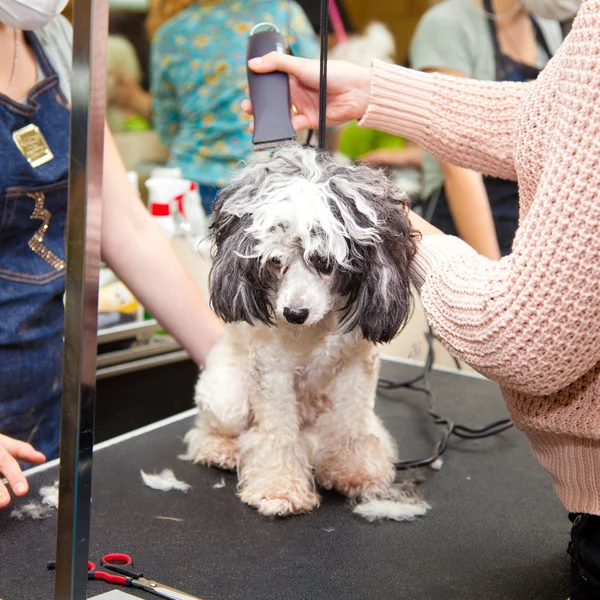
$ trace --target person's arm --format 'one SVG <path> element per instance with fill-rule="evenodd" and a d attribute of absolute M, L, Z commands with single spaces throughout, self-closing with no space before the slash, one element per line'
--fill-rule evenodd
<path fill-rule="evenodd" d="M 472 35 L 471 24 L 465 22 L 460 9 L 452 8 L 446 4 L 439 4 L 427 11 L 420 20 L 410 46 L 409 54 L 411 66 L 419 71 L 443 73 L 455 77 L 468 78 L 474 75 L 478 58 L 477 53 L 479 49 L 473 41 L 479 39 Z M 454 165 L 448 162 L 441 162 L 440 166 L 444 179 L 444 187 L 450 212 L 459 236 L 482 255 L 495 260 L 501 256 L 491 209 L 482 177 L 477 172 Z"/>
<path fill-rule="evenodd" d="M 597 283 L 600 279 L 600 207 L 597 196 L 600 185 L 600 154 L 597 150 L 597 132 L 600 125 L 600 108 L 596 100 L 600 92 L 600 72 L 588 70 L 586 84 L 571 87 L 557 99 L 559 119 L 548 143 L 543 173 L 534 200 L 516 235 L 511 255 L 495 262 L 483 258 L 458 239 L 446 236 L 424 235 L 412 267 L 412 280 L 421 290 L 421 297 L 429 320 L 435 332 L 454 354 L 503 386 L 536 395 L 551 394 L 573 383 L 600 361 L 600 296 L 597 292 Z"/>
<path fill-rule="evenodd" d="M 125 168 L 122 162 L 110 131 L 106 127 L 105 142 L 102 234 L 102 251 L 103 257 L 116 274 L 156 319 L 181 343 L 196 363 L 203 365 L 206 356 L 220 335 L 223 325 L 210 309 L 179 259 L 171 243 L 151 217 L 128 181 Z"/>
<path fill-rule="evenodd" d="M 151 90 L 150 90 L 152 125 L 165 149 L 170 147 L 180 128 L 180 116 L 178 102 L 174 86 L 169 77 L 169 56 L 170 48 L 158 32 L 152 43 L 150 64 L 151 68 Z"/>
<path fill-rule="evenodd" d="M 483 82 L 435 73 L 424 73 L 374 60 L 369 103 L 359 126 L 377 129 L 410 139 L 442 161 L 500 178 L 516 180 L 514 160 L 515 128 L 518 108 L 535 83 Z"/>
<path fill-rule="evenodd" d="M 458 235 L 481 255 L 494 260 L 499 260 L 501 256 L 491 209 L 481 174 L 447 163 L 441 163 L 442 172 L 444 176 L 444 187 L 450 212 Z"/>
<path fill-rule="evenodd" d="M 408 142 L 405 148 L 387 149 L 384 148 L 371 151 L 360 157 L 360 163 L 400 168 L 407 167 L 421 167 L 423 163 L 423 152 L 421 148 L 414 143 Z"/>
<path fill-rule="evenodd" d="M 329 61 L 328 66 L 327 126 L 337 125 L 360 118 L 359 125 L 388 132 L 412 140 L 441 160 L 490 175 L 506 179 L 516 179 L 514 160 L 515 127 L 518 108 L 526 96 L 537 83 L 483 82 L 417 71 L 376 61 L 371 69 L 341 61 Z M 296 130 L 316 127 L 318 123 L 319 62 L 291 56 L 276 51 L 249 61 L 249 67 L 257 73 L 280 71 L 290 74 L 291 101 L 299 111 L 291 119 Z M 247 113 L 253 114 L 250 100 L 243 100 L 242 107 Z"/>
<path fill-rule="evenodd" d="M 440 165 L 444 179 L 444 187 L 450 212 L 457 231 L 458 235 L 481 255 L 494 260 L 499 260 L 501 256 L 491 208 L 481 174 L 446 162 L 441 162 Z M 466 78 L 464 73 L 442 69 L 436 70 L 455 77 Z M 434 72 L 434 68 L 427 71 Z"/>

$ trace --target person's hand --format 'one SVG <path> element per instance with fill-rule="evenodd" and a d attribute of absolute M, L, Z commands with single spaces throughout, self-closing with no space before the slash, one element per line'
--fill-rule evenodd
<path fill-rule="evenodd" d="M 276 52 L 272 52 L 264 56 L 250 60 L 248 64 L 251 69 L 258 73 L 277 71 L 289 74 L 291 101 L 295 108 L 292 118 L 293 127 L 297 130 L 318 128 L 319 98 L 319 61 L 296 57 Z M 327 127 L 362 118 L 368 105 L 371 79 L 371 69 L 342 61 L 329 61 L 327 67 Z M 248 114 L 252 114 L 251 100 L 243 100 L 242 107 Z"/>
<path fill-rule="evenodd" d="M 28 483 L 22 472 L 17 460 L 18 459 L 28 463 L 39 464 L 43 463 L 46 459 L 44 455 L 36 450 L 28 443 L 16 440 L 7 436 L 0 434 L 0 509 L 5 508 L 10 502 L 10 495 L 8 489 L 2 482 L 2 476 L 6 479 L 15 496 L 23 496 L 28 492 L 29 488 Z"/>
<path fill-rule="evenodd" d="M 111 103 L 123 109 L 129 110 L 148 119 L 150 118 L 151 106 L 151 97 L 149 93 L 145 91 L 137 81 L 131 79 L 127 79 L 118 74 L 113 74 L 113 84 L 111 89 L 110 100 Z"/>

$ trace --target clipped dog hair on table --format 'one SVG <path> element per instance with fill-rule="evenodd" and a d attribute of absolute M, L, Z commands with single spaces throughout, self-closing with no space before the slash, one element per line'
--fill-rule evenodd
<path fill-rule="evenodd" d="M 355 500 L 353 512 L 372 522 L 377 520 L 388 519 L 399 521 L 410 521 L 426 514 L 431 507 L 422 497 L 417 490 L 414 482 L 408 481 L 392 485 L 386 489 L 381 491 L 368 492 Z"/>
<path fill-rule="evenodd" d="M 140 473 L 143 481 L 146 486 L 156 490 L 165 491 L 176 490 L 186 492 L 192 487 L 185 482 L 177 479 L 171 469 L 164 469 L 160 474 L 148 474 L 141 470 Z"/>
<path fill-rule="evenodd" d="M 213 262 L 210 276 L 211 302 L 215 311 L 228 325 L 207 359 L 196 388 L 196 403 L 199 409 L 196 425 L 186 436 L 187 451 L 182 459 L 239 472 L 238 496 L 265 515 L 280 516 L 309 512 L 320 504 L 318 488 L 333 489 L 357 502 L 356 511 L 367 518 L 415 518 L 429 507 L 415 492 L 394 488 L 397 445 L 373 409 L 380 362 L 376 344 L 390 342 L 407 322 L 412 308 L 408 267 L 416 251 L 416 233 L 408 221 L 409 200 L 382 171 L 364 166 L 341 166 L 328 153 L 292 143 L 277 150 L 272 156 L 249 163 L 220 194 L 213 213 Z"/>
<path fill-rule="evenodd" d="M 55 481 L 53 485 L 48 486 L 44 486 L 39 489 L 39 493 L 42 499 L 41 503 L 55 509 L 58 509 L 59 499 L 59 482 Z"/>
<path fill-rule="evenodd" d="M 23 520 L 27 518 L 38 520 L 49 518 L 54 513 L 54 509 L 34 501 L 12 509 L 10 516 L 19 520 Z"/>

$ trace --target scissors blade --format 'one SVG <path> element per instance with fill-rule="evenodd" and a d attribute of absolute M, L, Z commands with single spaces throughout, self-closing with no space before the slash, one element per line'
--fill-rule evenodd
<path fill-rule="evenodd" d="M 201 600 L 203 599 L 191 595 L 166 585 L 144 578 L 140 578 L 133 581 L 133 586 L 170 600 Z"/>

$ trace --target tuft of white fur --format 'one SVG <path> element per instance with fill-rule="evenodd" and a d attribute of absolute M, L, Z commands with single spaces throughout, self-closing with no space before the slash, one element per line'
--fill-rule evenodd
<path fill-rule="evenodd" d="M 440 457 L 434 461 L 430 464 L 430 468 L 436 471 L 440 471 L 443 465 L 443 459 L 444 458 Z"/>
<path fill-rule="evenodd" d="M 10 516 L 19 520 L 23 520 L 26 518 L 30 518 L 35 520 L 39 520 L 49 518 L 53 512 L 52 508 L 43 505 L 37 502 L 31 502 L 20 507 L 15 507 L 11 512 Z"/>
<path fill-rule="evenodd" d="M 394 484 L 385 490 L 364 494 L 358 499 L 353 512 L 371 522 L 382 519 L 386 519 L 398 521 L 410 521 L 426 514 L 431 507 L 418 493 L 413 482 L 405 482 L 398 484 Z"/>
<path fill-rule="evenodd" d="M 353 512 L 363 517 L 371 522 L 382 519 L 388 519 L 398 521 L 411 521 L 418 517 L 426 514 L 430 507 L 424 501 L 421 505 L 407 504 L 391 500 L 366 500 L 355 506 Z"/>
<path fill-rule="evenodd" d="M 224 478 L 221 478 L 220 482 L 217 483 L 213 485 L 213 488 L 218 489 L 220 489 L 226 487 L 226 484 Z"/>
<path fill-rule="evenodd" d="M 345 60 L 361 66 L 369 67 L 373 59 L 382 60 L 380 61 L 391 63 L 395 62 L 395 43 L 392 35 L 384 24 L 377 22 L 371 22 L 366 28 L 362 34 L 349 36 L 348 41 L 337 45 L 331 50 L 329 54 L 331 60 Z"/>
<path fill-rule="evenodd" d="M 41 503 L 52 508 L 58 509 L 59 495 L 58 480 L 52 485 L 48 486 L 44 486 L 39 489 L 39 493 L 42 498 Z"/>
<path fill-rule="evenodd" d="M 144 484 L 153 489 L 164 491 L 176 490 L 186 492 L 192 487 L 185 482 L 178 480 L 171 469 L 165 469 L 159 474 L 148 474 L 141 470 L 140 471 Z"/>

